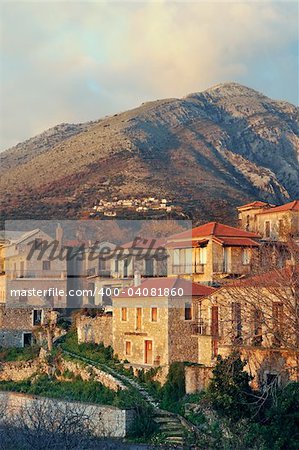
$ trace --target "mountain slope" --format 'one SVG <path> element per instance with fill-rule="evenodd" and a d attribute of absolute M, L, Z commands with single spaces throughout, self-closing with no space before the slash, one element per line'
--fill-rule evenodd
<path fill-rule="evenodd" d="M 135 109 L 92 123 L 75 126 L 70 136 L 63 132 L 47 145 L 41 145 L 42 135 L 35 137 L 35 145 L 21 144 L 0 156 L 0 166 L 5 167 L 0 180 L 1 208 L 2 217 L 39 217 L 43 218 L 80 216 L 81 212 L 92 206 L 99 198 L 126 197 L 148 194 L 166 197 L 181 205 L 188 216 L 200 221 L 213 219 L 233 221 L 234 206 L 255 197 L 277 203 L 294 198 L 299 195 L 299 121 L 298 108 L 286 102 L 274 101 L 253 90 L 235 83 L 226 83 L 181 99 L 160 100 L 146 103 Z"/>

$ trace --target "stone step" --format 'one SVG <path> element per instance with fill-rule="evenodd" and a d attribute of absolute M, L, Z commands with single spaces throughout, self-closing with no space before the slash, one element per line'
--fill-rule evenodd
<path fill-rule="evenodd" d="M 164 430 L 160 430 L 167 438 L 170 437 L 184 438 L 184 431 L 182 430 L 169 430 L 162 429 Z"/>
<path fill-rule="evenodd" d="M 170 438 L 172 437 L 169 437 L 165 438 L 165 443 L 167 443 L 172 445 L 176 445 L 180 446 L 177 448 L 183 448 L 184 440 L 181 438 L 174 437 Z"/>

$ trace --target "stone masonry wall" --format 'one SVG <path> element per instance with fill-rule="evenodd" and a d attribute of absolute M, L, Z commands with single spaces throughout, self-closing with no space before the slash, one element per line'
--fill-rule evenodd
<path fill-rule="evenodd" d="M 108 315 L 104 315 L 102 316 L 98 316 L 94 318 L 86 316 L 82 316 L 78 317 L 76 322 L 77 326 L 78 339 L 79 343 L 87 343 L 89 342 L 98 344 L 102 342 L 106 346 L 112 346 L 112 316 Z"/>
<path fill-rule="evenodd" d="M 134 412 L 130 410 L 119 409 L 115 407 L 84 403 L 63 401 L 28 395 L 10 392 L 0 392 L 0 403 L 6 405 L 5 416 L 0 418 L 0 424 L 4 417 L 13 418 L 19 412 L 25 412 L 24 417 L 28 416 L 25 411 L 34 412 L 34 408 L 41 405 L 46 406 L 46 402 L 64 411 L 75 410 L 79 413 L 82 409 L 82 414 L 89 417 L 94 436 L 122 438 L 127 435 L 134 419 Z M 30 421 L 27 425 L 30 426 Z"/>
<path fill-rule="evenodd" d="M 25 361 L 27 362 L 22 361 L 0 362 L 0 381 L 21 381 L 30 377 L 34 374 L 41 369 L 41 364 L 39 360 L 32 361 Z"/>
<path fill-rule="evenodd" d="M 207 388 L 211 378 L 212 374 L 212 367 L 197 366 L 185 366 L 185 384 L 186 394 L 192 394 Z"/>
<path fill-rule="evenodd" d="M 114 391 L 124 390 L 128 388 L 120 381 L 111 375 L 95 367 L 88 365 L 85 366 L 79 363 L 63 359 L 59 363 L 59 368 L 63 375 L 63 371 L 67 370 L 71 372 L 75 375 L 80 375 L 83 380 L 86 381 L 92 379 L 102 384 L 106 387 Z"/>

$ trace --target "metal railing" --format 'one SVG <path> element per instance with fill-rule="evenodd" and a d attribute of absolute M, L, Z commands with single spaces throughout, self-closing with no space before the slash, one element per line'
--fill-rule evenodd
<path fill-rule="evenodd" d="M 206 336 L 211 334 L 211 329 L 210 324 L 202 319 L 198 319 L 200 320 L 198 322 L 191 325 L 192 329 L 192 333 L 198 335 L 206 335 Z"/>
<path fill-rule="evenodd" d="M 205 268 L 205 264 L 179 264 L 177 265 L 173 264 L 172 267 L 172 273 L 177 275 L 180 274 L 189 274 L 200 273 L 204 273 Z"/>

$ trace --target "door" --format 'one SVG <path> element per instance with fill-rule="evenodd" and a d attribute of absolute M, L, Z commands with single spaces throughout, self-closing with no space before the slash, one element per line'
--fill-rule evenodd
<path fill-rule="evenodd" d="M 145 340 L 145 364 L 152 364 L 152 341 L 150 340 Z"/>

